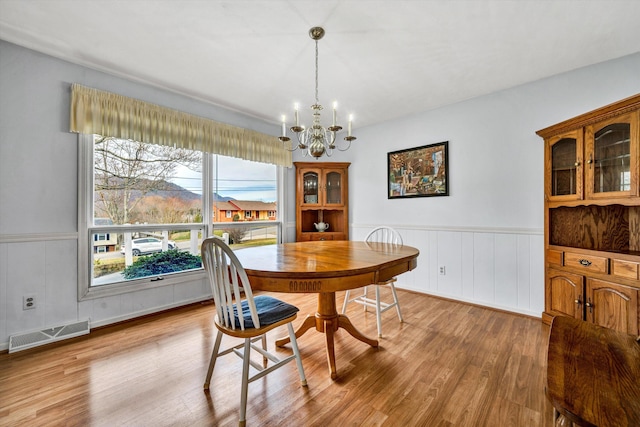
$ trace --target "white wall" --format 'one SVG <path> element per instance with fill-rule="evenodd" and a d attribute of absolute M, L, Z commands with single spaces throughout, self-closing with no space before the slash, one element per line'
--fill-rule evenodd
<path fill-rule="evenodd" d="M 362 239 L 368 230 L 377 225 L 390 225 L 399 229 L 406 243 L 421 249 L 417 270 L 399 277 L 399 287 L 536 316 L 540 316 L 544 306 L 543 169 L 543 142 L 535 131 L 635 94 L 640 93 L 640 52 L 620 59 L 599 64 L 445 107 L 362 129 L 354 128 L 357 139 L 349 151 L 334 156 L 331 160 L 352 162 L 349 172 L 351 239 Z M 449 163 L 450 196 L 388 200 L 387 195 L 387 152 L 449 140 Z M 439 275 L 439 266 L 446 266 L 446 275 Z M 432 85 L 438 82 L 419 82 L 420 85 Z"/>
<path fill-rule="evenodd" d="M 381 223 L 400 227 L 406 243 L 420 248 L 419 268 L 400 277 L 402 287 L 537 315 L 542 309 L 542 143 L 535 130 L 639 92 L 640 54 L 627 57 L 440 109 L 355 131 L 358 138 L 351 150 L 336 155 L 334 161 L 350 161 L 351 238 L 360 240 L 368 229 Z M 68 132 L 69 88 L 73 82 L 145 100 L 223 122 L 277 135 L 277 124 L 269 124 L 176 94 L 81 67 L 0 41 L 0 349 L 7 348 L 9 335 L 90 317 L 94 327 L 204 298 L 209 292 L 204 280 L 77 303 L 77 136 Z M 386 152 L 442 141 L 450 141 L 450 197 L 395 200 L 386 199 Z M 22 295 L 36 293 L 40 306 L 34 310 L 22 311 Z M 295 191 L 292 169 L 286 175 L 288 202 Z M 293 240 L 295 224 L 287 222 L 284 235 Z M 446 265 L 447 275 L 438 276 L 437 266 Z M 290 219 L 295 218 L 293 205 L 285 206 Z"/>

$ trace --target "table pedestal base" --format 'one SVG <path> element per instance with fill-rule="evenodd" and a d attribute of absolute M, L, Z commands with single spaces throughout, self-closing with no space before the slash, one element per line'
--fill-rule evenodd
<path fill-rule="evenodd" d="M 335 292 L 318 293 L 318 299 L 317 312 L 313 315 L 308 315 L 300 326 L 295 332 L 296 339 L 300 337 L 307 331 L 313 327 L 319 332 L 324 333 L 326 337 L 326 342 L 327 356 L 331 378 L 335 379 L 337 376 L 335 359 L 334 338 L 335 332 L 340 328 L 344 329 L 355 338 L 373 347 L 378 347 L 378 340 L 370 339 L 357 330 L 347 316 L 338 313 L 336 307 L 336 297 Z M 275 341 L 276 346 L 282 346 L 286 344 L 291 340 L 287 336 Z"/>

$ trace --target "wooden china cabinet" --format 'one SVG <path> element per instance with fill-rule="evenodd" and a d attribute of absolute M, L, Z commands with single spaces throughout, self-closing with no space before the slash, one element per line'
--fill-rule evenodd
<path fill-rule="evenodd" d="M 553 316 L 561 315 L 573 317 L 631 334 L 640 335 L 640 195 L 639 191 L 640 171 L 640 94 L 540 130 L 536 133 L 545 140 L 544 190 L 545 240 L 545 309 L 542 320 L 549 324 Z"/>
<path fill-rule="evenodd" d="M 351 163 L 323 162 L 294 162 L 296 170 L 296 241 L 323 240 L 348 240 L 349 236 L 348 229 L 348 168 Z M 321 223 L 328 224 L 328 228 L 321 232 L 316 225 Z"/>

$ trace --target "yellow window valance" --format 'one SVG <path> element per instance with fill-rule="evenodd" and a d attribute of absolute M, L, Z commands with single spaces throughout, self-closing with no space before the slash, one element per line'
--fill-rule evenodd
<path fill-rule="evenodd" d="M 73 83 L 71 97 L 70 132 L 94 134 L 195 150 L 288 167 L 292 166 L 292 156 L 276 137 L 248 129 L 233 126 L 128 97 L 87 87 Z"/>

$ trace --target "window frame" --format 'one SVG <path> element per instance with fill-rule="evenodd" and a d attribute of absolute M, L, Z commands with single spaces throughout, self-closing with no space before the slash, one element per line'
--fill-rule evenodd
<path fill-rule="evenodd" d="M 203 152 L 202 179 L 202 204 L 203 222 L 198 223 L 132 225 L 93 225 L 94 205 L 94 139 L 93 135 L 79 133 L 78 138 L 78 296 L 78 301 L 112 296 L 164 286 L 186 284 L 205 279 L 206 275 L 202 269 L 173 273 L 169 275 L 154 276 L 97 286 L 92 286 L 93 264 L 93 233 L 121 233 L 133 231 L 158 230 L 201 230 L 203 237 L 212 235 L 215 228 L 228 228 L 230 222 L 214 222 L 213 213 L 213 194 L 214 154 Z M 279 202 L 283 197 L 284 167 L 276 165 L 276 203 L 281 206 Z M 277 225 L 277 243 L 281 243 L 283 239 L 282 225 L 286 214 L 285 209 L 280 209 L 276 221 L 268 221 L 268 225 Z M 246 226 L 257 226 L 260 222 L 252 222 Z"/>

